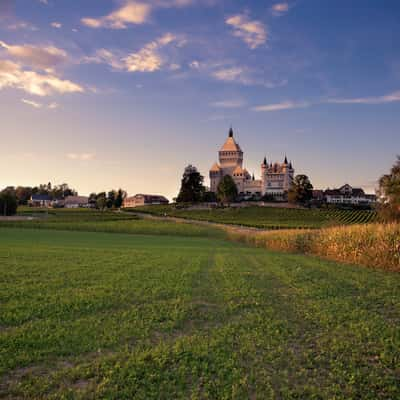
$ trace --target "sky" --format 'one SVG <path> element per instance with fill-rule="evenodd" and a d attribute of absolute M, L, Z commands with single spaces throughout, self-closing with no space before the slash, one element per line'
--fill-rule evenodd
<path fill-rule="evenodd" d="M 315 188 L 338 187 L 345 183 L 373 192 L 378 178 L 389 170 L 400 150 L 400 2 L 396 0 L 246 0 L 0 0 L 0 134 L 2 154 L 0 158 L 0 187 L 67 182 L 82 195 L 121 187 L 131 195 L 138 193 L 164 194 L 171 199 L 177 194 L 184 166 L 194 164 L 208 181 L 208 172 L 232 125 L 235 137 L 244 151 L 244 166 L 258 178 L 262 160 L 282 162 L 286 153 L 296 171 L 309 176 Z"/>

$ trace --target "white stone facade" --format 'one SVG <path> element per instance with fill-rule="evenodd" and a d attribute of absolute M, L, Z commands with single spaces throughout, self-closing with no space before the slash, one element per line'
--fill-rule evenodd
<path fill-rule="evenodd" d="M 209 175 L 210 179 L 210 191 L 216 193 L 219 183 L 223 176 L 230 175 L 236 183 L 239 194 L 246 196 L 254 195 L 258 196 L 262 196 L 267 194 L 277 198 L 283 199 L 290 188 L 294 177 L 294 169 L 291 162 L 289 164 L 286 157 L 283 163 L 268 164 L 265 157 L 261 167 L 261 179 L 255 179 L 243 166 L 243 152 L 238 144 L 233 137 L 232 128 L 226 141 L 219 151 L 219 163 L 216 163 L 211 167 Z"/>

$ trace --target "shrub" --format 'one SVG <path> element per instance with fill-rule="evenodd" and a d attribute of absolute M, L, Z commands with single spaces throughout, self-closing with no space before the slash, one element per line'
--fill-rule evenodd
<path fill-rule="evenodd" d="M 5 216 L 11 216 L 16 214 L 17 208 L 17 200 L 16 196 L 14 192 L 5 190 L 5 191 L 1 192 L 0 195 L 0 215 Z"/>

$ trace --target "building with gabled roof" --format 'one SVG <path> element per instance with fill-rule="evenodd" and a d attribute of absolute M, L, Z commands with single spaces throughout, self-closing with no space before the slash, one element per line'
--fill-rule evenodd
<path fill-rule="evenodd" d="M 337 189 L 328 189 L 324 191 L 324 197 L 325 201 L 329 204 L 346 205 L 371 205 L 375 203 L 377 199 L 375 195 L 366 194 L 362 188 L 353 188 L 350 184 L 346 184 L 341 187 Z"/>
<path fill-rule="evenodd" d="M 122 207 L 125 208 L 135 207 L 147 205 L 167 205 L 169 202 L 169 200 L 163 196 L 159 195 L 143 194 L 136 194 L 136 195 L 128 197 L 124 199 Z"/>
<path fill-rule="evenodd" d="M 294 175 L 294 169 L 292 163 L 288 161 L 286 155 L 283 163 L 268 164 L 266 156 L 261 165 L 261 179 L 255 179 L 243 166 L 243 152 L 239 144 L 235 141 L 232 127 L 229 131 L 228 137 L 218 152 L 219 163 L 214 163 L 209 172 L 210 180 L 210 190 L 216 194 L 218 185 L 224 175 L 230 175 L 236 184 L 240 195 L 247 196 L 255 195 L 260 196 L 267 194 L 279 199 L 284 199 L 293 181 Z"/>

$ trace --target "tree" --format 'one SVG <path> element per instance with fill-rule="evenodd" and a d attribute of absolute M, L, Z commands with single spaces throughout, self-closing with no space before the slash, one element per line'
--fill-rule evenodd
<path fill-rule="evenodd" d="M 16 213 L 18 204 L 16 195 L 14 190 L 6 190 L 8 189 L 4 190 L 0 193 L 0 215 L 7 216 L 15 215 Z"/>
<path fill-rule="evenodd" d="M 108 192 L 107 198 L 106 202 L 107 208 L 113 208 L 114 206 L 115 201 L 116 197 L 116 193 L 115 190 L 112 190 Z"/>
<path fill-rule="evenodd" d="M 120 188 L 118 191 L 114 201 L 114 204 L 115 208 L 121 208 L 123 204 L 123 202 L 126 196 L 126 192 Z"/>
<path fill-rule="evenodd" d="M 202 201 L 205 190 L 205 188 L 203 184 L 204 178 L 198 171 L 195 167 L 190 165 L 186 167 L 181 181 L 181 188 L 176 200 L 177 203 L 185 203 L 183 202 L 192 203 Z"/>
<path fill-rule="evenodd" d="M 206 191 L 203 196 L 203 197 L 202 201 L 204 202 L 211 203 L 215 203 L 217 200 L 216 194 L 215 193 L 210 191 Z"/>
<path fill-rule="evenodd" d="M 22 205 L 26 205 L 30 199 L 32 194 L 32 189 L 33 188 L 29 187 L 18 186 L 15 191 L 18 203 L 18 204 Z"/>
<path fill-rule="evenodd" d="M 96 200 L 96 205 L 98 209 L 103 210 L 106 208 L 107 204 L 107 200 L 106 193 L 104 192 L 102 192 L 98 194 Z"/>
<path fill-rule="evenodd" d="M 289 202 L 294 203 L 306 204 L 312 199 L 313 193 L 313 186 L 309 179 L 306 175 L 297 175 L 294 180 L 290 189 L 288 193 L 288 198 Z"/>
<path fill-rule="evenodd" d="M 378 192 L 380 203 L 378 209 L 380 216 L 384 221 L 388 221 L 395 220 L 400 221 L 400 156 L 398 156 L 396 162 L 392 167 L 389 174 L 383 175 L 379 180 L 379 188 Z"/>
<path fill-rule="evenodd" d="M 225 175 L 220 182 L 217 188 L 217 199 L 223 203 L 229 203 L 235 200 L 238 194 L 237 186 L 236 185 L 234 181 L 230 175 Z"/>

